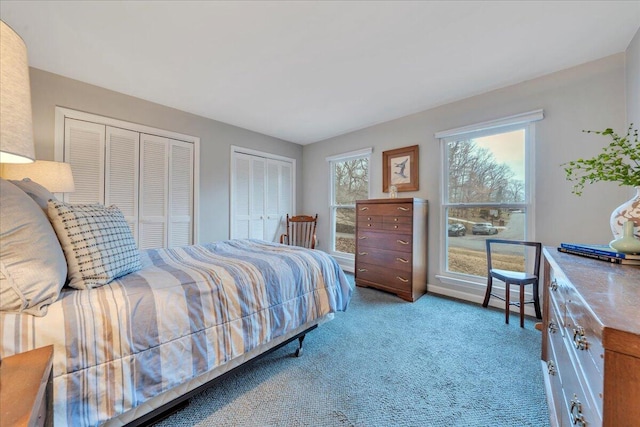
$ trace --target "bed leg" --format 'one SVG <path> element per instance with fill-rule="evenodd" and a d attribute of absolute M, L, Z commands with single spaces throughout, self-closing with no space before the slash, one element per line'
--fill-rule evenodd
<path fill-rule="evenodd" d="M 299 337 L 298 338 L 299 344 L 298 344 L 299 346 L 294 353 L 296 357 L 300 357 L 301 356 L 303 352 L 303 348 L 302 347 L 304 339 L 306 335 L 306 334 Z"/>

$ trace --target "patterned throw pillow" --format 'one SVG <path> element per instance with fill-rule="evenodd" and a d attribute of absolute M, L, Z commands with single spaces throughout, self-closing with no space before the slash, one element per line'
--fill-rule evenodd
<path fill-rule="evenodd" d="M 121 211 L 115 206 L 106 207 L 100 204 L 69 204 L 51 199 L 48 203 L 48 214 L 61 244 L 67 261 L 69 280 L 69 285 L 78 289 L 88 289 L 104 285 L 117 278 L 141 268 L 140 254 L 130 229 Z"/>

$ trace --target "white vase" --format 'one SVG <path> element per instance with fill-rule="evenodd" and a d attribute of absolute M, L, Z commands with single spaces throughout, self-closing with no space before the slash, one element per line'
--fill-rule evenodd
<path fill-rule="evenodd" d="M 627 221 L 634 221 L 634 234 L 636 238 L 640 238 L 640 186 L 636 187 L 636 194 L 633 198 L 619 206 L 612 213 L 610 219 L 611 230 L 615 239 L 622 237 L 624 233 L 623 229 L 624 225 Z"/>
<path fill-rule="evenodd" d="M 634 236 L 634 225 L 633 221 L 629 220 L 625 223 L 623 230 L 623 236 L 616 239 L 610 242 L 610 247 L 619 252 L 627 254 L 636 254 L 640 253 L 640 240 Z"/>

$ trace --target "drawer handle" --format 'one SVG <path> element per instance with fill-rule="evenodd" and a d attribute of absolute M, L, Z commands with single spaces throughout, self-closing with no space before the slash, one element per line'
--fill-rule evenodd
<path fill-rule="evenodd" d="M 557 291 L 558 287 L 557 279 L 554 278 L 550 284 L 549 286 L 552 291 Z"/>
<path fill-rule="evenodd" d="M 588 347 L 588 341 L 586 337 L 585 336 L 585 332 L 584 328 L 577 326 L 577 327 L 573 329 L 573 340 L 575 348 L 579 350 L 586 350 Z"/>
<path fill-rule="evenodd" d="M 363 256 L 368 255 L 368 252 L 360 252 L 357 254 Z"/>
<path fill-rule="evenodd" d="M 397 239 L 397 243 L 399 243 L 403 245 L 408 245 L 409 243 L 408 241 L 404 241 L 404 240 Z"/>
<path fill-rule="evenodd" d="M 399 210 L 404 211 L 409 211 L 409 208 L 404 207 L 400 206 L 396 208 Z"/>
<path fill-rule="evenodd" d="M 548 329 L 551 334 L 555 333 L 558 331 L 558 327 L 556 323 L 552 322 L 549 322 Z"/>
<path fill-rule="evenodd" d="M 373 225 L 371 224 L 367 224 L 367 227 L 371 227 Z"/>
<path fill-rule="evenodd" d="M 361 272 L 366 272 L 369 270 L 365 268 L 358 268 L 358 271 Z"/>
<path fill-rule="evenodd" d="M 365 236 L 361 236 L 357 238 L 360 240 L 363 240 L 368 238 Z"/>
<path fill-rule="evenodd" d="M 397 229 L 399 227 L 396 225 L 395 224 L 394 229 Z"/>
<path fill-rule="evenodd" d="M 366 207 L 362 207 L 361 206 L 360 211 L 365 211 L 369 209 L 369 208 L 365 206 Z"/>
<path fill-rule="evenodd" d="M 371 221 L 372 218 L 371 217 L 367 217 L 367 220 L 370 221 Z"/>
<path fill-rule="evenodd" d="M 587 424 L 583 414 L 582 413 L 582 404 L 578 399 L 576 393 L 571 400 L 570 411 L 570 416 L 572 425 L 580 427 L 586 427 Z"/>
<path fill-rule="evenodd" d="M 397 222 L 398 220 L 398 218 L 394 218 L 394 222 Z"/>
<path fill-rule="evenodd" d="M 397 256 L 396 261 L 398 261 L 404 263 L 408 263 L 409 261 L 405 259 L 398 257 Z"/>
<path fill-rule="evenodd" d="M 409 282 L 409 280 L 407 279 L 405 279 L 400 276 L 396 276 L 397 279 L 405 283 Z"/>
<path fill-rule="evenodd" d="M 552 376 L 554 376 L 556 373 L 556 369 L 555 364 L 553 360 L 548 360 L 547 362 L 548 374 Z"/>

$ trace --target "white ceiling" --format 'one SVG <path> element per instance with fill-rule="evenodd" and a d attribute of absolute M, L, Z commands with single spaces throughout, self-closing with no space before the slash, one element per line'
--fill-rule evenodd
<path fill-rule="evenodd" d="M 557 71 L 625 50 L 640 26 L 640 1 L 311 1 L 210 2 L 204 1 L 0 1 L 0 16 L 26 40 L 30 66 L 300 144 L 307 144 Z"/>

